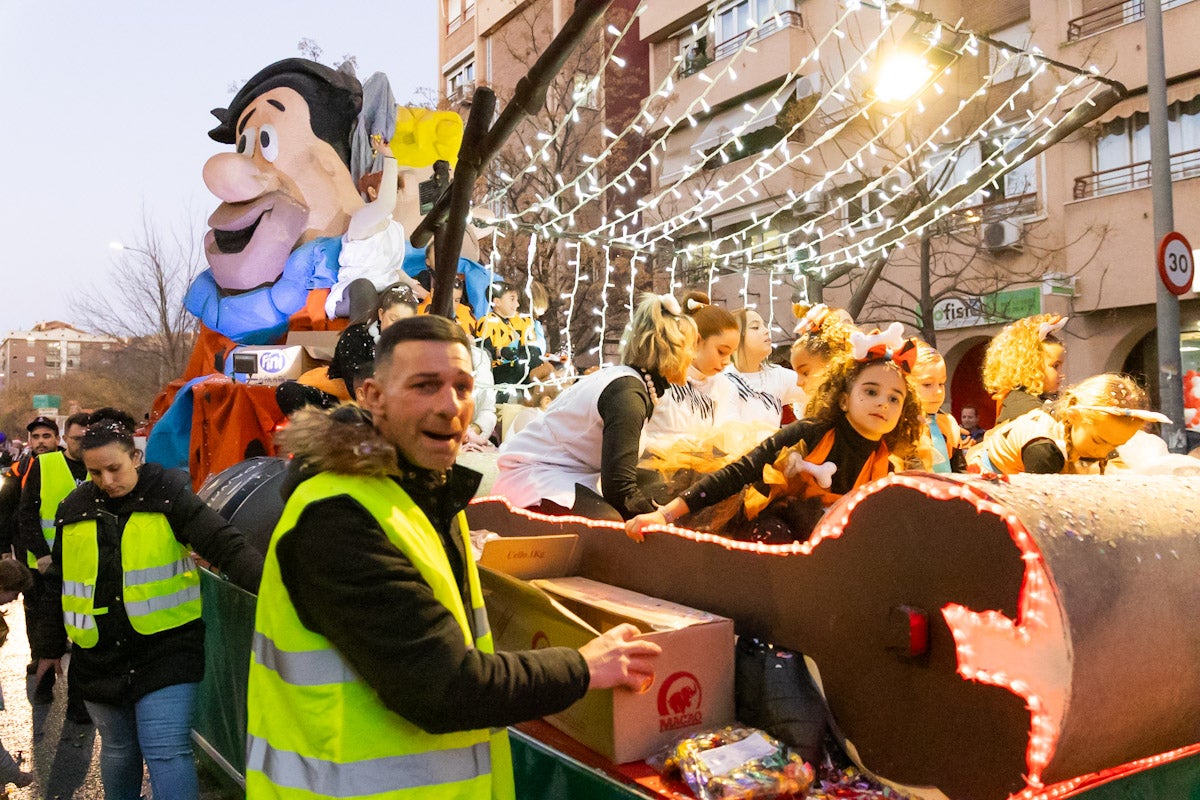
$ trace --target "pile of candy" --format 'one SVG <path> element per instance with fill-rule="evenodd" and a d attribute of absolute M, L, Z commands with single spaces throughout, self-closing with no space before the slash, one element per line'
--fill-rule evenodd
<path fill-rule="evenodd" d="M 892 800 L 906 796 L 888 787 L 883 786 L 860 772 L 854 767 L 850 766 L 840 769 L 829 765 L 821 769 L 819 777 L 813 784 L 807 796 L 811 800 Z"/>
<path fill-rule="evenodd" d="M 720 730 L 699 734 L 685 739 L 676 744 L 667 757 L 664 766 L 666 771 L 679 773 L 700 800 L 771 800 L 803 797 L 813 780 L 813 769 L 782 743 L 757 729 L 740 727 L 727 727 Z"/>

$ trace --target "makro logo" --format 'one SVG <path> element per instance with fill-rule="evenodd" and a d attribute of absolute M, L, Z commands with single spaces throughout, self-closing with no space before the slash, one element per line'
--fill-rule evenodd
<path fill-rule="evenodd" d="M 702 715 L 700 710 L 702 697 L 701 685 L 696 677 L 688 672 L 680 671 L 669 676 L 663 683 L 658 694 L 657 704 L 660 717 L 660 732 L 695 726 L 702 724 Z"/>
<path fill-rule="evenodd" d="M 259 367 L 263 372 L 270 373 L 277 373 L 283 370 L 287 365 L 287 360 L 282 352 L 276 351 L 267 351 L 259 354 Z"/>

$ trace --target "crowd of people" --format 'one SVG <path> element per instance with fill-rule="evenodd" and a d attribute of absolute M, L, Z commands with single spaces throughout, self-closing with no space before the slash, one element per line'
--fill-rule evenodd
<path fill-rule="evenodd" d="M 1162 417 L 1148 410 L 1145 392 L 1126 376 L 1103 374 L 1063 387 L 1063 319 L 1044 314 L 1010 324 L 991 342 L 982 377 L 997 404 L 997 428 L 980 430 L 978 408 L 964 407 L 959 421 L 945 412 L 947 365 L 934 346 L 903 337 L 901 325 L 861 330 L 845 312 L 821 305 L 801 310 L 785 365 L 772 362 L 772 330 L 754 308 L 726 309 L 702 293 L 646 295 L 633 312 L 618 364 L 575 378 L 523 426 L 499 437 L 495 395 L 536 386 L 547 347 L 535 313 L 520 316 L 518 290 L 499 282 L 478 322 L 468 305 L 453 321 L 426 313 L 408 285 L 391 286 L 341 336 L 321 383 L 284 384 L 277 394 L 292 416 L 278 443 L 291 457 L 281 517 L 265 554 L 192 492 L 187 476 L 143 461 L 130 415 L 111 407 L 58 422 L 41 416 L 28 423 L 29 450 L 8 467 L 0 498 L 0 600 L 24 595 L 34 702 L 49 702 L 68 653 L 66 714 L 74 723 L 94 723 L 101 734 L 101 774 L 109 800 L 139 798 L 145 764 L 156 797 L 195 798 L 198 787 L 188 732 L 205 664 L 197 556 L 259 596 L 249 686 L 247 787 L 249 797 L 287 797 L 294 790 L 387 797 L 399 781 L 411 790 L 512 796 L 505 725 L 559 711 L 596 687 L 644 690 L 653 677 L 657 649 L 623 625 L 580 648 L 494 653 L 464 514 L 481 476 L 456 462 L 464 447 L 498 445 L 494 491 L 518 506 L 553 514 L 609 509 L 626 522 L 626 535 L 640 542 L 650 527 L 675 523 L 772 544 L 804 538 L 829 507 L 856 488 L 899 470 L 1058 473 L 1103 472 L 1120 446 Z M 0 780 L 32 780 L 0 747 Z"/>

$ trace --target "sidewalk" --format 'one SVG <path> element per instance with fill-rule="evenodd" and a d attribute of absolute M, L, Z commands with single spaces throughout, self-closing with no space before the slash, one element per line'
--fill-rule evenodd
<path fill-rule="evenodd" d="M 73 723 L 64 719 L 66 701 L 64 681 L 57 681 L 54 704 L 46 706 L 32 706 L 28 698 L 34 681 L 25 675 L 30 653 L 25 632 L 24 610 L 19 600 L 1 609 L 10 628 L 7 641 L 0 652 L 0 686 L 3 692 L 4 710 L 0 715 L 0 740 L 13 756 L 38 777 L 31 787 L 18 790 L 13 796 L 22 800 L 52 799 L 104 800 L 98 764 L 100 740 L 93 726 Z M 222 790 L 201 770 L 201 800 L 232 800 L 241 797 Z M 144 782 L 143 795 L 149 800 L 151 794 L 148 781 Z"/>

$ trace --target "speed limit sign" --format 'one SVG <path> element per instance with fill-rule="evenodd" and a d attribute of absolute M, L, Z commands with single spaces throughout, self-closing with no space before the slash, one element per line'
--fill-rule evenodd
<path fill-rule="evenodd" d="M 1171 232 L 1164 236 L 1158 249 L 1157 264 L 1161 279 L 1168 290 L 1176 295 L 1182 295 L 1191 290 L 1195 271 L 1193 252 L 1187 239 L 1179 232 Z"/>

